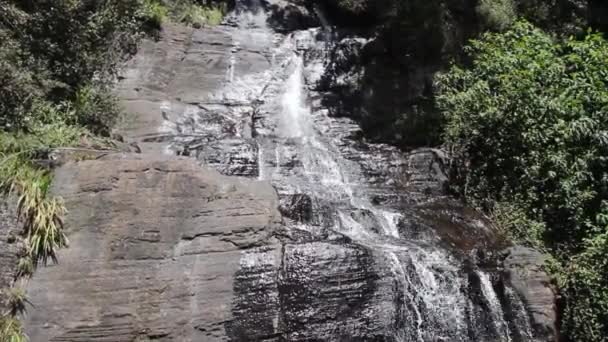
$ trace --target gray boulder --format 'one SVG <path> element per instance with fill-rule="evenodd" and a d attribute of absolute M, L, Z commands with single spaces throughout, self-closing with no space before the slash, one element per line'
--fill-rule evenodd
<path fill-rule="evenodd" d="M 542 341 L 558 341 L 556 294 L 549 276 L 543 269 L 546 259 L 544 255 L 533 249 L 520 246 L 515 246 L 507 250 L 507 256 L 503 262 L 504 270 L 504 275 L 506 279 L 517 293 L 522 297 L 524 304 L 531 317 L 531 322 L 535 337 Z"/>

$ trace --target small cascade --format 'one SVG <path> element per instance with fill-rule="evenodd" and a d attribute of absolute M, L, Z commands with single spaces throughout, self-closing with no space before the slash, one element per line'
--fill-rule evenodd
<path fill-rule="evenodd" d="M 493 288 L 489 275 L 486 273 L 478 271 L 477 274 L 480 280 L 483 297 L 487 300 L 487 304 L 490 310 L 492 321 L 497 332 L 499 336 L 502 336 L 505 342 L 511 342 L 512 340 L 508 329 L 508 325 L 504 317 L 505 317 L 498 298 Z"/>
<path fill-rule="evenodd" d="M 303 62 L 301 57 L 294 57 L 294 71 L 288 79 L 286 83 L 286 90 L 281 99 L 284 114 L 280 118 L 279 134 L 287 138 L 300 138 L 310 136 L 310 126 L 307 121 L 308 114 L 307 113 L 308 109 L 304 103 L 302 73 L 303 67 Z"/>
<path fill-rule="evenodd" d="M 236 43 L 235 41 L 231 50 L 231 54 L 229 58 L 229 65 L 227 70 L 226 81 L 230 83 L 234 82 L 234 78 L 236 63 L 237 59 L 236 54 L 240 49 L 240 44 L 237 40 Z"/>

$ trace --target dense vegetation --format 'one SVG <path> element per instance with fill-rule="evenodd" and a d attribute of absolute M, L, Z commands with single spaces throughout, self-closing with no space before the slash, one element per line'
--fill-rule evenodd
<path fill-rule="evenodd" d="M 83 139 L 96 139 L 95 135 L 108 136 L 121 113 L 116 101 L 110 93 L 109 89 L 121 62 L 136 49 L 137 43 L 149 21 L 144 8 L 138 1 L 109 0 L 105 1 L 58 1 L 52 0 L 26 1 L 0 0 L 0 129 L 0 190 L 16 199 L 20 224 L 20 258 L 17 267 L 16 279 L 29 277 L 38 265 L 56 260 L 56 251 L 69 243 L 62 229 L 62 217 L 65 211 L 60 199 L 48 195 L 52 179 L 51 170 L 36 161 L 46 159 L 53 149 L 80 146 Z M 14 288 L 2 290 L 2 301 L 10 310 L 0 317 L 0 340 L 5 341 L 25 341 L 17 316 L 25 312 L 27 300 L 22 290 Z"/>
<path fill-rule="evenodd" d="M 473 41 L 467 49 L 473 63 L 465 68 L 456 66 L 438 77 L 438 104 L 446 116 L 445 139 L 454 156 L 455 190 L 470 202 L 494 215 L 501 228 L 514 239 L 548 250 L 555 256 L 557 262 L 553 268 L 562 292 L 563 316 L 562 323 L 563 332 L 575 341 L 605 341 L 608 334 L 608 230 L 608 42 L 598 34 L 589 34 L 579 40 L 571 38 L 561 42 L 528 23 L 519 22 L 506 32 L 485 34 L 480 40 Z"/>

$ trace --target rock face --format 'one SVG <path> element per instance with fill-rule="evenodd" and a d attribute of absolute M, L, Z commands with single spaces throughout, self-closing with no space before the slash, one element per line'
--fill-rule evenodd
<path fill-rule="evenodd" d="M 118 92 L 129 108 L 138 114 L 133 125 L 123 128 L 126 138 L 140 143 L 144 154 L 118 154 L 62 166 L 56 174 L 55 193 L 64 197 L 69 211 L 67 223 L 71 247 L 59 253 L 60 264 L 40 269 L 28 286 L 29 298 L 36 305 L 24 322 L 32 342 L 61 341 L 401 341 L 546 341 L 547 332 L 531 329 L 530 312 L 518 286 L 525 287 L 525 277 L 507 281 L 492 254 L 498 247 L 491 226 L 478 214 L 450 200 L 445 193 L 444 154 L 426 147 L 405 154 L 394 146 L 370 143 L 355 120 L 333 116 L 324 100 L 338 89 L 323 85 L 338 67 L 332 56 L 340 45 L 355 55 L 365 40 L 338 41 L 330 30 L 316 27 L 288 32 L 291 28 L 275 26 L 276 15 L 255 8 L 257 1 L 237 1 L 235 11 L 219 27 L 194 30 L 168 26 L 160 43 L 147 42 L 130 65 Z M 291 4 L 304 11 L 303 2 L 276 2 L 268 3 L 269 9 L 286 8 Z"/>
<path fill-rule="evenodd" d="M 249 257 L 275 257 L 271 272 L 279 270 L 281 247 L 270 238 L 280 222 L 275 191 L 268 184 L 221 176 L 216 172 L 201 168 L 192 161 L 159 159 L 129 155 L 118 155 L 109 160 L 104 159 L 65 165 L 56 172 L 54 192 L 64 198 L 70 211 L 66 222 L 71 246 L 58 254 L 61 264 L 39 269 L 27 290 L 35 309 L 27 316 L 26 327 L 31 341 L 210 341 L 226 339 L 225 323 L 234 317 L 230 305 L 235 298 L 233 291 L 233 277 Z"/>

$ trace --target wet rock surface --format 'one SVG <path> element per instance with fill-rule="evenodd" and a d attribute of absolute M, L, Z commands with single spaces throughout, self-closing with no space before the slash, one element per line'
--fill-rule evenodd
<path fill-rule="evenodd" d="M 276 31 L 271 18 L 278 13 L 255 10 L 254 1 L 238 2 L 235 12 L 219 27 L 194 30 L 168 26 L 160 42 L 147 42 L 130 65 L 118 91 L 128 108 L 138 113 L 135 122 L 123 129 L 127 139 L 140 143 L 143 154 L 120 154 L 62 166 L 57 173 L 54 191 L 65 198 L 69 213 L 66 221 L 72 246 L 59 254 L 60 264 L 39 270 L 27 289 L 36 308 L 24 322 L 31 341 L 520 341 L 547 340 L 547 331 L 532 330 L 525 290 L 529 278 L 512 276 L 508 282 L 492 249 L 498 248 L 490 225 L 484 219 L 445 196 L 445 157 L 441 151 L 426 148 L 404 153 L 391 145 L 370 143 L 355 120 L 333 116 L 324 99 L 338 88 L 323 88 L 324 77 L 340 63 L 333 56 L 336 44 L 352 45 L 355 52 L 364 40 L 336 41 L 330 30 L 290 24 Z M 270 4 L 301 6 L 300 1 Z"/>

